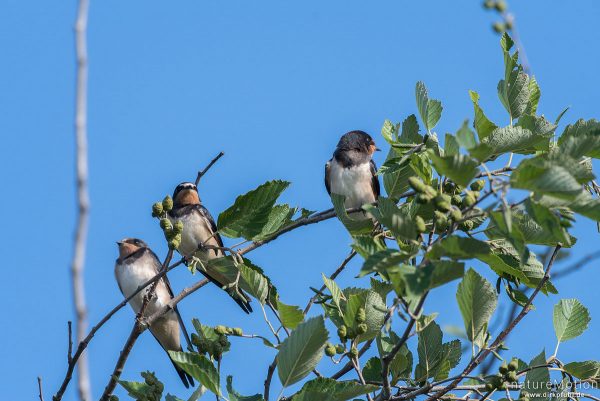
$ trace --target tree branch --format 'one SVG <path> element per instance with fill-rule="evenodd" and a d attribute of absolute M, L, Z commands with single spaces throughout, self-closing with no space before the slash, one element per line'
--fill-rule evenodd
<path fill-rule="evenodd" d="M 76 312 L 76 336 L 78 341 L 82 341 L 87 331 L 87 308 L 85 298 L 84 279 L 83 275 L 84 269 L 89 218 L 89 200 L 88 187 L 87 134 L 87 46 L 86 35 L 89 4 L 88 0 L 79 0 L 77 18 L 74 26 L 77 64 L 76 93 L 75 117 L 76 151 L 76 180 L 78 203 L 77 223 L 74 244 L 74 252 L 71 265 L 71 272 L 75 312 Z M 91 392 L 87 357 L 83 354 L 78 365 L 78 391 L 79 399 L 83 401 L 91 401 Z"/>
<path fill-rule="evenodd" d="M 212 166 L 225 154 L 221 151 L 217 156 L 213 158 L 209 164 L 201 171 L 198 172 L 195 182 L 195 184 L 197 187 L 201 179 Z"/>
<path fill-rule="evenodd" d="M 38 387 L 39 397 L 40 401 L 44 401 L 42 386 L 42 380 L 40 376 L 37 377 Z"/>
<path fill-rule="evenodd" d="M 427 401 L 432 401 L 438 399 L 454 389 L 461 381 L 487 357 L 490 353 L 501 345 L 503 341 L 508 335 L 525 316 L 529 311 L 533 301 L 543 286 L 550 279 L 550 272 L 561 245 L 559 244 L 554 249 L 554 251 L 549 261 L 544 275 L 531 295 L 519 314 L 515 318 L 496 338 L 489 348 L 484 348 L 480 350 L 463 371 L 455 380 L 445 387 L 431 396 Z"/>

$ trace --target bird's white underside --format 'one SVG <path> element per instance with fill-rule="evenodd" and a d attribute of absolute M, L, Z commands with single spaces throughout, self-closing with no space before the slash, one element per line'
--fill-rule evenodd
<path fill-rule="evenodd" d="M 155 266 L 151 258 L 144 255 L 133 263 L 129 264 L 117 264 L 115 271 L 115 275 L 124 296 L 128 297 L 132 294 L 144 283 L 156 275 L 157 271 Z M 156 287 L 156 296 L 148 306 L 145 315 L 147 316 L 155 312 L 170 301 L 170 296 L 164 283 L 161 280 Z M 129 303 L 136 314 L 140 311 L 143 301 L 145 291 L 141 291 L 132 298 Z"/>
<path fill-rule="evenodd" d="M 375 196 L 373 192 L 371 167 L 369 162 L 364 163 L 356 166 L 345 168 L 334 159 L 329 162 L 330 167 L 329 174 L 329 179 L 330 191 L 336 194 L 346 196 L 345 204 L 346 208 L 358 208 L 365 204 L 375 202 Z"/>
<path fill-rule="evenodd" d="M 211 259 L 221 256 L 221 251 L 217 251 L 216 255 L 213 249 L 206 252 L 196 252 L 198 248 L 198 245 L 202 243 L 213 234 L 208 222 L 201 216 L 199 212 L 195 211 L 179 218 L 174 218 L 169 216 L 169 218 L 173 224 L 177 221 L 182 221 L 184 228 L 183 227 L 181 242 L 178 250 L 183 255 L 187 257 L 191 256 L 196 253 L 196 256 L 200 257 L 205 260 Z M 208 241 L 207 245 L 215 246 L 219 245 L 214 237 Z"/>

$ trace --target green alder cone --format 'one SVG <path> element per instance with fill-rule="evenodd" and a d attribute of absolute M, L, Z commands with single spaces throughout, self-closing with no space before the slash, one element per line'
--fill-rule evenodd
<path fill-rule="evenodd" d="M 154 217 L 158 217 L 162 216 L 163 212 L 164 212 L 162 203 L 161 202 L 157 202 L 153 204 L 152 209 L 152 216 Z"/>
<path fill-rule="evenodd" d="M 228 331 L 227 327 L 222 325 L 218 325 L 217 327 L 216 325 L 214 329 L 216 333 L 220 335 L 224 335 L 228 333 Z"/>
<path fill-rule="evenodd" d="M 167 195 L 164 199 L 163 198 L 162 204 L 164 211 L 168 211 L 172 210 L 173 206 L 173 201 L 171 197 Z"/>
<path fill-rule="evenodd" d="M 427 187 L 425 183 L 418 178 L 414 176 L 408 178 L 408 183 L 412 189 L 416 191 L 418 193 L 425 193 Z"/>
<path fill-rule="evenodd" d="M 423 233 L 427 231 L 426 225 L 422 217 L 418 216 L 416 216 L 415 219 L 415 228 L 418 233 Z"/>
<path fill-rule="evenodd" d="M 162 218 L 160 221 L 160 226 L 164 231 L 172 230 L 173 227 L 171 222 L 166 218 Z"/>

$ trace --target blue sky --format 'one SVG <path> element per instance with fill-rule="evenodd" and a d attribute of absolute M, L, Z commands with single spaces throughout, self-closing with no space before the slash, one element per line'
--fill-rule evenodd
<path fill-rule="evenodd" d="M 498 38 L 490 29 L 494 15 L 483 11 L 478 1 L 380 1 L 373 4 L 358 1 L 248 2 L 91 1 L 89 33 L 89 121 L 91 220 L 86 270 L 86 287 L 92 325 L 122 299 L 113 276 L 116 240 L 129 235 L 144 238 L 160 256 L 167 252 L 160 229 L 150 215 L 150 205 L 172 191 L 177 182 L 194 179 L 196 172 L 221 150 L 227 154 L 201 183 L 201 197 L 215 216 L 231 204 L 236 196 L 273 177 L 293 182 L 281 200 L 317 211 L 331 207 L 323 185 L 323 167 L 341 134 L 352 129 L 365 129 L 377 138 L 384 119 L 398 121 L 415 112 L 414 82 L 424 80 L 432 97 L 442 100 L 445 109 L 437 133 L 453 132 L 473 113 L 467 90 L 477 90 L 488 116 L 500 125 L 508 122 L 495 93 L 502 69 Z M 0 373 L 6 399 L 30 399 L 37 395 L 36 376 L 42 375 L 47 398 L 56 391 L 66 368 L 67 320 L 73 319 L 68 271 L 75 216 L 73 106 L 75 76 L 72 29 L 77 2 L 61 2 L 5 0 L 0 5 L 0 85 L 1 133 L 0 166 L 4 190 L 0 200 L 4 222 L 0 237 L 4 250 L 5 320 L 0 336 Z M 597 73 L 600 4 L 593 0 L 570 2 L 535 0 L 511 2 L 530 63 L 543 91 L 539 110 L 553 120 L 565 106 L 572 106 L 562 122 L 598 116 L 600 78 Z M 338 221 L 332 220 L 291 233 L 249 255 L 276 282 L 285 303 L 304 305 L 311 294 L 308 287 L 320 284 L 320 272 L 332 272 L 348 252 L 349 238 Z M 204 288 L 180 306 L 185 319 L 197 317 L 204 323 L 242 326 L 247 333 L 268 333 L 260 312 L 247 317 L 216 288 Z M 133 322 L 132 310 L 124 309 L 100 331 L 89 347 L 93 393 L 99 397 Z M 243 394 L 259 392 L 273 354 L 255 340 L 236 340 L 222 367 Z M 511 349 L 528 360 L 545 346 L 550 353 L 554 348 L 550 308 L 560 297 L 539 300 L 538 307 L 514 333 Z M 122 377 L 137 380 L 141 370 L 154 370 L 170 392 L 183 397 L 188 394 L 153 338 L 146 333 L 135 347 Z M 590 308 L 592 317 L 600 316 L 596 286 L 598 262 L 558 283 L 562 298 L 577 297 Z M 600 323 L 594 319 L 584 336 L 561 346 L 560 355 L 566 360 L 600 359 L 595 340 L 600 334 Z M 426 312 L 440 311 L 439 323 L 461 325 L 452 287 L 432 293 Z M 574 233 L 581 239 L 572 253 L 580 257 L 593 250 L 598 241 L 594 223 L 581 219 Z M 183 269 L 171 275 L 177 290 L 196 279 Z M 360 265 L 355 260 L 339 282 L 349 286 Z M 73 385 L 64 399 L 76 399 Z M 333 369 L 323 364 L 324 373 Z"/>

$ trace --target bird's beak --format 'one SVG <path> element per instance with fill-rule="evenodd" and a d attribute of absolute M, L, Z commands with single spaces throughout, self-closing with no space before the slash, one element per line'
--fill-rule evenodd
<path fill-rule="evenodd" d="M 381 151 L 381 149 L 377 147 L 376 146 L 375 151 Z"/>
<path fill-rule="evenodd" d="M 116 241 L 116 243 L 119 247 L 120 246 L 124 243 L 121 241 Z"/>

